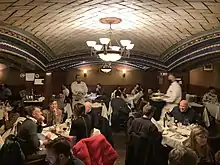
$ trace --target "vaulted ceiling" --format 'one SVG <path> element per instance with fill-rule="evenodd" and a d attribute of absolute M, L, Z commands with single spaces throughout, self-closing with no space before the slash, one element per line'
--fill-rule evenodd
<path fill-rule="evenodd" d="M 202 49 L 199 57 L 204 57 L 203 61 L 208 60 L 202 54 L 212 52 L 214 60 L 218 53 L 219 44 L 220 8 L 220 0 L 0 0 L 0 19 L 1 25 L 0 30 L 2 45 L 0 51 L 11 44 L 12 48 L 17 46 L 21 49 L 25 49 L 29 54 L 34 56 L 30 60 L 37 63 L 38 67 L 45 69 L 67 68 L 87 63 L 101 63 L 99 59 L 90 56 L 90 51 L 85 42 L 88 40 L 96 40 L 107 35 L 109 27 L 101 24 L 98 19 L 108 16 L 114 16 L 122 19 L 122 23 L 112 27 L 115 40 L 129 39 L 136 45 L 132 51 L 130 59 L 124 58 L 118 63 L 124 63 L 145 69 L 149 67 L 153 67 L 164 70 L 177 68 L 176 61 L 183 62 L 183 58 L 187 55 L 185 62 L 190 62 L 186 59 L 194 59 L 198 49 Z M 35 49 L 36 53 L 26 47 L 22 47 L 21 41 Z M 188 54 L 193 51 L 195 54 Z M 29 58 L 28 53 L 25 58 Z"/>

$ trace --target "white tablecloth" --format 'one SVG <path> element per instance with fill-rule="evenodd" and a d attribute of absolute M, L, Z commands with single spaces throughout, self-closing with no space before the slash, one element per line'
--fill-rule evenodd
<path fill-rule="evenodd" d="M 205 105 L 211 116 L 213 116 L 216 120 L 220 120 L 220 105 L 219 104 L 215 104 L 207 103 Z"/>
<path fill-rule="evenodd" d="M 94 108 L 102 107 L 102 112 L 101 116 L 107 119 L 108 119 L 108 114 L 109 116 L 108 111 L 108 110 L 105 104 L 103 103 L 104 104 L 100 103 L 93 103 L 92 106 Z"/>
<path fill-rule="evenodd" d="M 60 133 L 60 135 L 65 137 L 69 137 L 70 128 L 67 128 L 67 127 L 66 123 L 65 123 L 58 125 L 59 129 L 63 132 Z M 55 128 L 55 126 L 52 126 L 44 128 L 41 134 L 45 136 L 49 133 L 51 134 L 51 140 L 53 140 L 58 137 L 55 133 L 51 132 L 52 131 L 50 130 Z M 65 131 L 63 131 L 64 126 L 66 128 L 68 129 Z"/>
<path fill-rule="evenodd" d="M 191 132 L 191 130 L 190 126 L 186 127 L 184 126 L 180 127 L 176 127 L 176 129 L 171 131 L 172 130 L 168 130 L 170 129 L 166 127 L 165 129 L 163 126 L 163 121 L 161 121 L 161 120 L 155 123 L 155 119 L 154 121 L 151 120 L 157 127 L 159 131 L 163 131 L 162 138 L 163 136 L 162 143 L 164 145 L 166 145 L 171 147 L 174 148 L 179 145 L 189 146 L 189 136 Z M 178 134 L 178 138 L 177 136 Z"/>

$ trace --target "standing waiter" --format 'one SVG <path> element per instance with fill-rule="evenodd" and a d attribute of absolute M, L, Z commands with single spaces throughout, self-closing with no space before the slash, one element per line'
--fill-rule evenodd
<path fill-rule="evenodd" d="M 166 93 L 166 95 L 165 95 L 163 100 L 166 101 L 166 104 L 162 110 L 161 118 L 162 117 L 164 117 L 166 112 L 168 111 L 172 111 L 173 108 L 179 104 L 182 98 L 182 90 L 180 84 L 176 81 L 176 77 L 172 74 L 169 74 L 168 77 L 168 79 L 171 83 Z"/>
<path fill-rule="evenodd" d="M 85 100 L 85 96 L 87 95 L 88 90 L 87 86 L 85 82 L 81 81 L 81 79 L 80 75 L 76 75 L 75 77 L 76 81 L 75 81 L 71 84 L 72 98 L 73 99 L 72 102 L 72 106 L 73 108 L 76 103 L 80 103 L 84 104 Z"/>

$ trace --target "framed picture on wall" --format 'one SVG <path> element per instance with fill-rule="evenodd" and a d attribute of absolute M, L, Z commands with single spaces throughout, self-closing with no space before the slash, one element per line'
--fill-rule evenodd
<path fill-rule="evenodd" d="M 206 64 L 205 66 L 204 64 L 203 70 L 206 71 L 213 71 L 213 65 L 211 64 Z"/>

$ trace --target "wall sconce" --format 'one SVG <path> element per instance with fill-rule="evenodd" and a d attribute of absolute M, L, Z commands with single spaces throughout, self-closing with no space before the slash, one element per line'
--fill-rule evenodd
<path fill-rule="evenodd" d="M 122 71 L 123 75 L 122 75 L 125 79 L 126 73 L 126 69 L 123 69 Z"/>
<path fill-rule="evenodd" d="M 87 69 L 85 69 L 83 70 L 84 76 L 85 77 L 87 77 Z"/>

